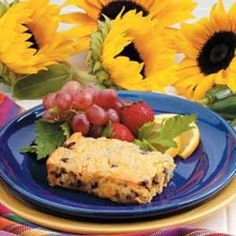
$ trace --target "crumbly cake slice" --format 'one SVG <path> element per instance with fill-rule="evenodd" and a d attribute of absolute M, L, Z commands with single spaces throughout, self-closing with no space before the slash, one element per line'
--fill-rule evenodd
<path fill-rule="evenodd" d="M 108 139 L 103 137 L 97 139 L 84 137 L 79 133 L 75 133 L 65 142 L 64 146 L 59 148 L 53 152 L 47 160 L 48 179 L 50 186 L 59 186 L 82 191 L 93 194 L 102 198 L 107 198 L 113 201 L 126 204 L 130 204 L 137 203 L 141 204 L 150 202 L 155 195 L 161 193 L 173 175 L 175 165 L 172 158 L 168 155 L 157 152 L 146 152 L 142 150 L 135 144 L 114 139 Z"/>

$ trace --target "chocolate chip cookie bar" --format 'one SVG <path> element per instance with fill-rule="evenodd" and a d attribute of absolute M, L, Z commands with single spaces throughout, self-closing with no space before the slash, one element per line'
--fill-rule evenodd
<path fill-rule="evenodd" d="M 65 143 L 62 148 L 60 147 L 51 154 L 47 161 L 48 181 L 51 186 L 57 186 L 86 192 L 97 196 L 101 198 L 109 199 L 115 202 L 126 204 L 144 204 L 150 202 L 156 194 L 160 194 L 167 185 L 173 174 L 175 167 L 173 160 L 169 155 L 159 153 L 155 151 L 151 152 L 147 152 L 142 150 L 135 144 L 114 139 L 108 139 L 104 137 L 96 139 L 84 137 L 79 133 L 74 133 Z"/>

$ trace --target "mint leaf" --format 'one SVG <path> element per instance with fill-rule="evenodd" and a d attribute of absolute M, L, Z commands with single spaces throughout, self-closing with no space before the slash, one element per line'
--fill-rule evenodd
<path fill-rule="evenodd" d="M 191 124 L 196 121 L 196 115 L 177 115 L 175 116 L 170 118 L 164 121 L 161 125 L 157 124 L 154 122 L 150 122 L 145 124 L 139 129 L 138 134 L 138 142 L 136 139 L 135 142 L 141 149 L 152 151 L 153 151 L 153 149 L 163 152 L 172 147 L 176 147 L 176 142 L 173 140 L 184 132 L 192 128 Z"/>
<path fill-rule="evenodd" d="M 196 115 L 188 115 L 184 116 L 182 115 L 178 115 L 166 120 L 166 121 L 162 126 L 160 129 L 159 133 L 158 138 L 156 141 L 158 144 L 166 148 L 167 149 L 171 147 L 176 147 L 176 144 L 173 139 L 180 135 L 184 132 L 192 128 L 191 123 L 195 122 L 196 120 Z"/>
<path fill-rule="evenodd" d="M 21 153 L 36 153 L 37 152 L 37 148 L 36 145 L 32 145 L 32 146 L 22 148 L 21 151 Z"/>
<path fill-rule="evenodd" d="M 150 142 L 145 139 L 139 140 L 140 139 L 136 139 L 132 142 L 135 144 L 139 146 L 140 148 L 141 149 L 147 151 L 157 151 L 157 148 L 153 146 Z"/>
<path fill-rule="evenodd" d="M 60 122 L 56 123 L 50 123 L 46 121 L 42 120 L 40 120 L 36 122 L 36 128 L 35 126 L 36 136 L 35 143 L 37 147 L 37 152 L 36 150 L 38 160 L 42 159 L 46 157 L 50 154 L 57 148 L 63 144 L 66 139 L 64 135 L 64 131 L 61 127 L 61 123 Z"/>
<path fill-rule="evenodd" d="M 50 155 L 53 151 L 64 143 L 66 139 L 70 136 L 71 132 L 69 124 L 67 122 L 61 123 L 63 122 L 54 122 L 42 120 L 39 120 L 35 122 L 35 126 L 36 138 L 33 145 L 31 146 L 22 148 L 21 151 L 23 153 L 36 153 L 37 155 L 37 160 L 43 159 Z"/>
<path fill-rule="evenodd" d="M 61 124 L 60 128 L 61 127 L 63 131 L 63 135 L 67 138 L 66 139 L 70 137 L 71 133 L 71 128 L 69 124 L 70 123 L 64 122 L 65 123 Z"/>
<path fill-rule="evenodd" d="M 138 131 L 138 135 L 139 139 L 146 139 L 146 138 L 150 139 L 154 138 L 154 140 L 160 127 L 161 126 L 154 122 L 147 122 L 149 123 L 145 123 Z"/>

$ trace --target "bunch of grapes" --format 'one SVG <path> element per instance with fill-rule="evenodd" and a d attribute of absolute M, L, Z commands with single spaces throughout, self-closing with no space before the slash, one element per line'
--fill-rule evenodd
<path fill-rule="evenodd" d="M 104 126 L 110 122 L 115 123 L 119 123 L 120 121 L 119 113 L 122 107 L 122 103 L 119 99 L 116 91 L 112 89 L 108 89 L 100 91 L 99 89 L 93 86 L 82 87 L 80 83 L 76 81 L 69 81 L 63 86 L 61 90 L 55 93 L 51 93 L 43 98 L 43 106 L 45 110 L 43 117 L 43 119 L 47 120 L 60 121 L 65 121 L 69 122 L 74 132 L 80 132 L 84 135 L 87 135 L 95 137 L 100 135 Z"/>

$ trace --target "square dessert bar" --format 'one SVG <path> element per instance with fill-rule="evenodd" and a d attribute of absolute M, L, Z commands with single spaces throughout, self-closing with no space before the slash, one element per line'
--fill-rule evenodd
<path fill-rule="evenodd" d="M 86 192 L 102 198 L 106 198 L 118 203 L 131 204 L 142 204 L 150 202 L 156 194 L 160 194 L 167 185 L 169 181 L 172 177 L 175 166 L 173 159 L 169 155 L 154 151 L 150 152 L 143 151 L 135 144 L 114 139 L 108 139 L 104 137 L 96 139 L 84 137 L 79 133 L 75 133 L 68 139 L 62 147 L 60 147 L 51 154 L 47 161 L 48 181 L 51 186 L 59 186 L 67 188 Z"/>

